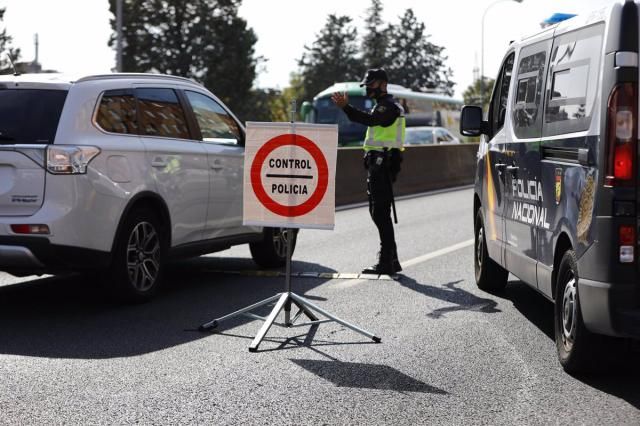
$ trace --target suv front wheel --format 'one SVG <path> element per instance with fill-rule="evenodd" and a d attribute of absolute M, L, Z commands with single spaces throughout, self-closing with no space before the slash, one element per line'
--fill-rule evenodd
<path fill-rule="evenodd" d="M 109 274 L 113 284 L 119 296 L 131 302 L 146 302 L 154 296 L 161 280 L 166 252 L 167 242 L 161 222 L 153 212 L 145 208 L 141 208 L 133 211 L 127 218 L 115 244 L 111 269 Z"/>
<path fill-rule="evenodd" d="M 252 257 L 256 264 L 264 268 L 272 268 L 284 266 L 286 262 L 287 249 L 286 248 L 285 229 L 281 228 L 264 228 L 263 233 L 263 238 L 260 242 L 250 243 L 250 249 Z M 292 255 L 296 245 L 298 230 L 293 228 L 292 232 L 293 236 L 292 251 Z"/>

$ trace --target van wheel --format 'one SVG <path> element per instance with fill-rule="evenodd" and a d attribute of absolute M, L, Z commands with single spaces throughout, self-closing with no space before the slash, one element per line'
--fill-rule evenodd
<path fill-rule="evenodd" d="M 556 288 L 554 313 L 555 331 L 555 338 L 559 360 L 564 370 L 570 373 L 584 372 L 591 369 L 598 356 L 595 340 L 596 336 L 587 330 L 584 324 L 581 313 L 578 290 L 578 283 L 579 279 L 576 256 L 574 250 L 568 250 L 564 255 L 559 265 Z"/>
<path fill-rule="evenodd" d="M 508 271 L 489 257 L 486 239 L 486 234 L 481 209 L 479 209 L 476 215 L 475 228 L 475 242 L 474 259 L 475 275 L 477 286 L 484 291 L 493 292 L 504 290 L 507 283 L 508 275 Z"/>
<path fill-rule="evenodd" d="M 263 233 L 263 238 L 260 242 L 250 243 L 250 249 L 253 260 L 261 267 L 266 268 L 271 268 L 280 267 L 285 265 L 287 252 L 286 247 L 286 241 L 283 228 L 264 228 Z M 297 238 L 298 230 L 293 230 L 293 237 L 292 254 L 295 249 Z"/>
<path fill-rule="evenodd" d="M 118 296 L 127 301 L 137 303 L 148 301 L 155 295 L 162 277 L 166 253 L 167 243 L 160 220 L 153 212 L 147 209 L 136 209 L 127 218 L 116 242 L 110 274 Z"/>

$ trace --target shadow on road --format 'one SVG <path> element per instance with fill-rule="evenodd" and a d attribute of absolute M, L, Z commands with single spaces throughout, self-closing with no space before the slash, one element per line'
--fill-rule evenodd
<path fill-rule="evenodd" d="M 463 282 L 463 280 L 454 281 L 437 286 L 418 283 L 414 278 L 401 274 L 397 280 L 401 285 L 428 297 L 435 298 L 455 305 L 436 309 L 426 315 L 435 319 L 443 318 L 447 313 L 459 311 L 474 311 L 486 313 L 496 313 L 501 311 L 496 308 L 497 304 L 494 300 L 481 298 L 457 286 L 459 284 Z"/>
<path fill-rule="evenodd" d="M 640 348 L 634 350 L 625 342 L 613 342 L 611 357 L 607 366 L 603 366 L 603 371 L 599 374 L 575 376 L 576 379 L 592 387 L 625 400 L 636 408 L 640 409 Z M 555 341 L 554 324 L 554 309 L 553 304 L 535 290 L 521 281 L 510 281 L 504 292 L 495 294 L 495 296 L 511 301 L 516 309 L 550 339 Z"/>
<path fill-rule="evenodd" d="M 0 353 L 18 355 L 55 358 L 96 359 L 135 356 L 168 348 L 209 336 L 209 333 L 193 332 L 200 324 L 281 292 L 284 286 L 284 277 L 251 277 L 211 272 L 216 270 L 255 271 L 257 266 L 249 259 L 201 257 L 173 264 L 168 268 L 163 287 L 152 302 L 140 305 L 123 305 L 112 301 L 86 276 L 63 276 L 38 279 L 0 288 Z M 326 279 L 294 280 L 294 291 L 312 300 L 320 299 L 304 295 L 308 291 L 324 283 Z M 336 272 L 317 264 L 293 261 L 294 270 L 309 270 L 323 272 Z M 254 320 L 241 317 L 225 322 L 225 329 Z M 264 307 L 262 311 L 256 310 L 257 314 L 266 315 L 272 307 Z"/>

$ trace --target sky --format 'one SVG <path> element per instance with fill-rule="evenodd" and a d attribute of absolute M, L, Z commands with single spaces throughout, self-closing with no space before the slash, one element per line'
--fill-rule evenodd
<path fill-rule="evenodd" d="M 612 4 L 618 0 L 508 0 L 383 0 L 383 20 L 396 24 L 406 9 L 412 8 L 418 20 L 424 22 L 432 43 L 445 47 L 446 63 L 453 71 L 455 96 L 462 98 L 462 92 L 473 82 L 473 70 L 484 65 L 484 74 L 494 79 L 509 42 L 539 31 L 541 22 L 556 12 L 580 14 Z M 5 27 L 13 39 L 13 46 L 22 48 L 22 61 L 34 60 L 34 34 L 39 34 L 39 61 L 44 68 L 75 73 L 108 73 L 115 65 L 115 52 L 106 44 L 111 34 L 108 0 L 0 0 L 0 8 L 7 8 L 1 27 Z M 297 70 L 297 61 L 303 53 L 305 44 L 310 46 L 325 23 L 329 14 L 347 15 L 353 18 L 353 23 L 363 34 L 364 18 L 371 0 L 243 0 L 239 13 L 257 34 L 256 54 L 267 59 L 256 81 L 256 86 L 264 88 L 284 88 L 288 86 L 290 73 Z M 484 19 L 484 43 L 481 43 L 483 15 Z"/>

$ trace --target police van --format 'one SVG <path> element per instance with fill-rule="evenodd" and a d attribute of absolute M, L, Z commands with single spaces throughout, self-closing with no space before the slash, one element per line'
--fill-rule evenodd
<path fill-rule="evenodd" d="M 567 372 L 583 371 L 594 367 L 614 337 L 640 339 L 640 263 L 638 256 L 640 221 L 640 186 L 638 138 L 638 92 L 640 11 L 637 2 L 628 1 L 567 20 L 509 46 L 497 77 L 485 121 L 481 107 L 464 106 L 461 116 L 461 133 L 466 136 L 482 136 L 478 154 L 474 196 L 475 241 L 475 275 L 479 289 L 497 291 L 505 288 L 509 272 L 540 292 L 555 305 L 555 338 L 560 362 Z"/>

